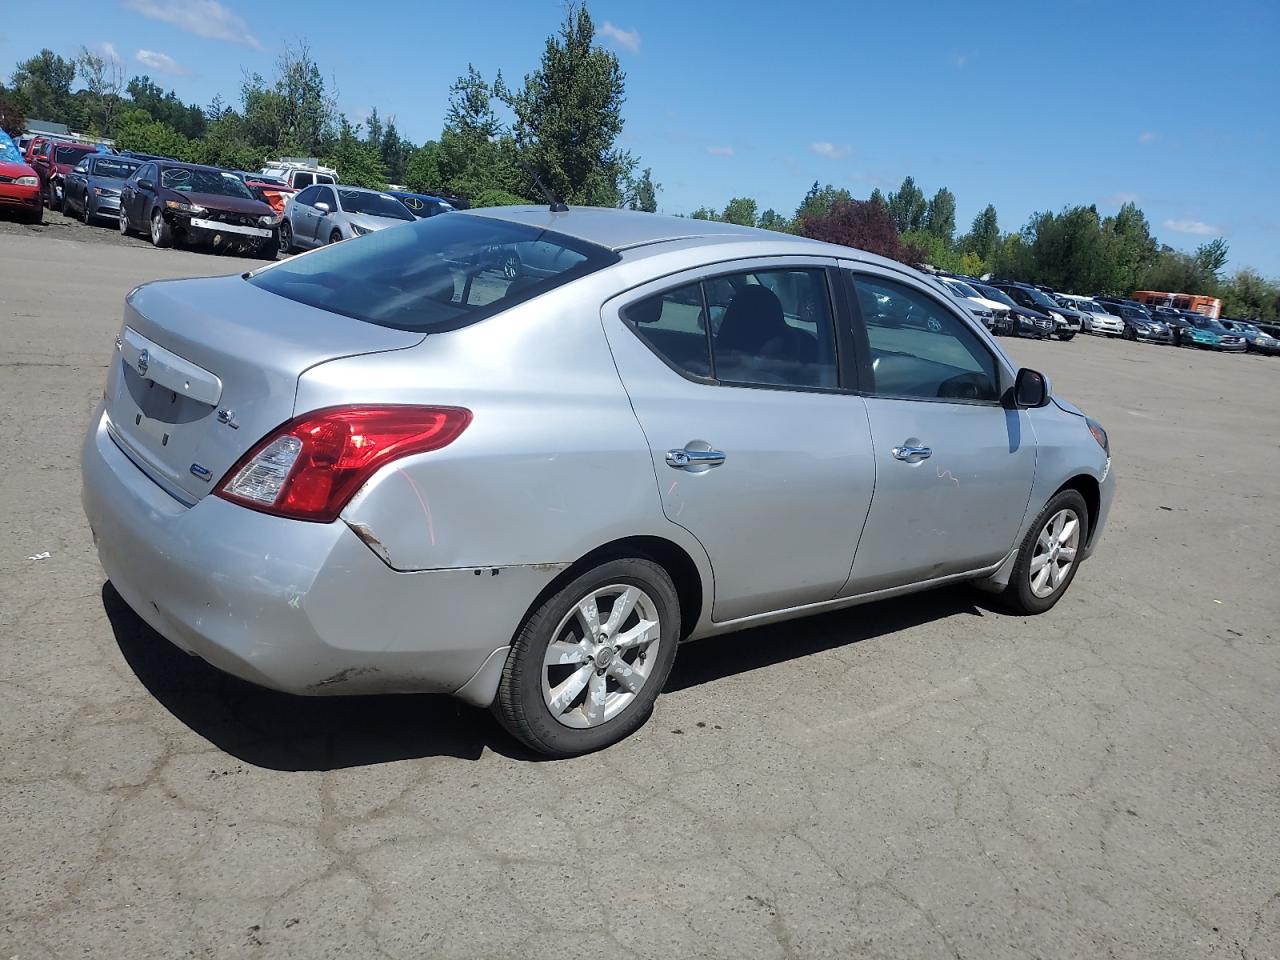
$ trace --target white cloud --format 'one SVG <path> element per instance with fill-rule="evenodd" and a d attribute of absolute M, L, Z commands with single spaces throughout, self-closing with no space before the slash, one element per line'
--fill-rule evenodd
<path fill-rule="evenodd" d="M 148 68 L 161 74 L 178 75 L 187 75 L 190 71 L 168 55 L 162 52 L 140 49 L 135 56 L 137 62 Z"/>
<path fill-rule="evenodd" d="M 1152 131 L 1143 131 L 1138 138 L 1138 142 L 1141 144 L 1149 144 L 1155 141 L 1158 135 Z"/>
<path fill-rule="evenodd" d="M 1165 219 L 1162 224 L 1165 229 L 1176 232 L 1200 236 L 1222 235 L 1222 231 L 1217 227 L 1197 220 L 1181 219 Z"/>
<path fill-rule="evenodd" d="M 613 41 L 616 45 L 624 48 L 633 53 L 638 53 L 641 45 L 641 37 L 638 31 L 634 29 L 628 30 L 621 28 L 606 20 L 599 29 L 601 35 Z"/>
<path fill-rule="evenodd" d="M 259 50 L 264 48 L 250 32 L 247 24 L 242 17 L 215 0 L 121 0 L 124 7 L 151 19 L 157 20 L 202 37 L 240 44 Z"/>
<path fill-rule="evenodd" d="M 1127 203 L 1138 203 L 1140 198 L 1137 194 L 1130 192 L 1125 192 L 1121 191 L 1110 195 L 1104 198 L 1104 202 L 1116 206 L 1121 206 Z"/>
<path fill-rule="evenodd" d="M 730 157 L 734 155 L 734 147 L 727 145 L 710 145 L 705 147 L 706 153 L 713 156 L 719 156 Z"/>
<path fill-rule="evenodd" d="M 849 145 L 838 146 L 833 143 L 825 141 L 818 141 L 810 144 L 810 149 L 816 154 L 831 159 L 838 159 L 846 157 L 852 153 L 852 149 Z"/>
<path fill-rule="evenodd" d="M 109 42 L 104 42 L 99 45 L 98 49 L 102 57 L 108 61 L 124 64 L 123 58 L 120 56 L 113 43 Z"/>

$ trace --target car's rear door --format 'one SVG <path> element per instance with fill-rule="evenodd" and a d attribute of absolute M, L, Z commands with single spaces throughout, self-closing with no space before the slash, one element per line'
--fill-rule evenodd
<path fill-rule="evenodd" d="M 293 232 L 295 242 L 298 246 L 306 248 L 314 245 L 315 223 L 319 215 L 312 205 L 318 197 L 319 188 L 310 185 L 296 195 L 289 207 L 290 228 Z"/>
<path fill-rule="evenodd" d="M 843 595 L 856 595 L 980 569 L 1003 560 L 1013 546 L 1027 508 L 1036 466 L 1036 441 L 1026 411 L 1005 408 L 1001 400 L 1013 377 L 991 341 L 941 298 L 907 274 L 876 266 L 849 262 L 844 277 L 851 287 L 851 312 L 862 386 L 875 448 L 876 489 L 859 550 Z"/>
<path fill-rule="evenodd" d="M 642 286 L 604 304 L 603 321 L 617 367 L 649 445 L 659 495 L 666 518 L 690 531 L 706 549 L 714 571 L 713 619 L 723 621 L 831 599 L 847 579 L 874 487 L 874 468 L 864 399 L 843 384 L 838 361 L 834 261 L 784 258 L 732 264 L 682 273 Z"/>

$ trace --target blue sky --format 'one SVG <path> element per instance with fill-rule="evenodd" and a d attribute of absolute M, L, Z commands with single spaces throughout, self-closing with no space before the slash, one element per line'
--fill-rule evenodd
<path fill-rule="evenodd" d="M 987 202 L 995 203 L 1003 229 L 1020 227 L 1033 211 L 1094 202 L 1104 214 L 1135 198 L 1161 240 L 1184 250 L 1220 234 L 1231 244 L 1230 269 L 1249 264 L 1271 277 L 1280 276 L 1280 74 L 1280 2 L 1153 3 L 1118 0 L 937 4 L 650 0 L 644 3 L 592 0 L 591 13 L 628 74 L 624 145 L 655 171 L 662 210 L 684 212 L 744 195 L 789 214 L 814 179 L 847 187 L 856 197 L 894 188 L 909 172 L 928 194 L 943 184 L 956 193 L 961 230 Z M 489 79 L 499 70 L 514 81 L 536 66 L 544 39 L 563 15 L 560 0 L 476 0 L 460 4 L 383 0 L 359 7 L 331 0 L 272 5 L 235 0 L 62 0 L 53 5 L 10 4 L 0 25 L 0 74 L 44 45 L 69 56 L 82 45 L 115 50 L 133 74 L 146 72 L 186 100 L 206 104 L 218 93 L 234 103 L 244 70 L 269 74 L 282 45 L 305 38 L 327 75 L 337 81 L 340 108 L 356 118 L 375 105 L 416 142 L 439 134 L 449 84 L 473 62 Z"/>

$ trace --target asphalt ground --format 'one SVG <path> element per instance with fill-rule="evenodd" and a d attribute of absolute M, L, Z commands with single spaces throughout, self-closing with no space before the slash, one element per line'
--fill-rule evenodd
<path fill-rule="evenodd" d="M 1037 368 L 1110 431 L 1119 491 L 1105 539 L 1059 606 L 1041 618 L 1010 617 L 959 587 L 687 645 L 651 722 L 633 739 L 588 758 L 542 763 L 519 749 L 485 713 L 434 697 L 301 700 L 265 691 L 221 675 L 158 638 L 105 585 L 79 505 L 78 447 L 102 385 L 126 290 L 149 278 L 234 272 L 258 263 L 147 246 L 52 218 L 46 227 L 0 226 L 0 958 L 555 957 L 1171 957 L 1274 958 L 1280 953 L 1280 536 L 1280 359 L 1210 354 L 1078 336 L 1072 343 L 1005 341 L 1017 360 Z"/>

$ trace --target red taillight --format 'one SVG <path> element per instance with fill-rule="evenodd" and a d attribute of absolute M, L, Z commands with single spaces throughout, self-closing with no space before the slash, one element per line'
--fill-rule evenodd
<path fill-rule="evenodd" d="M 332 522 L 374 471 L 397 458 L 444 448 L 458 437 L 473 419 L 466 408 L 389 405 L 334 407 L 311 412 L 286 423 L 265 437 L 228 471 L 213 492 L 220 497 L 263 512 L 309 521 Z"/>

